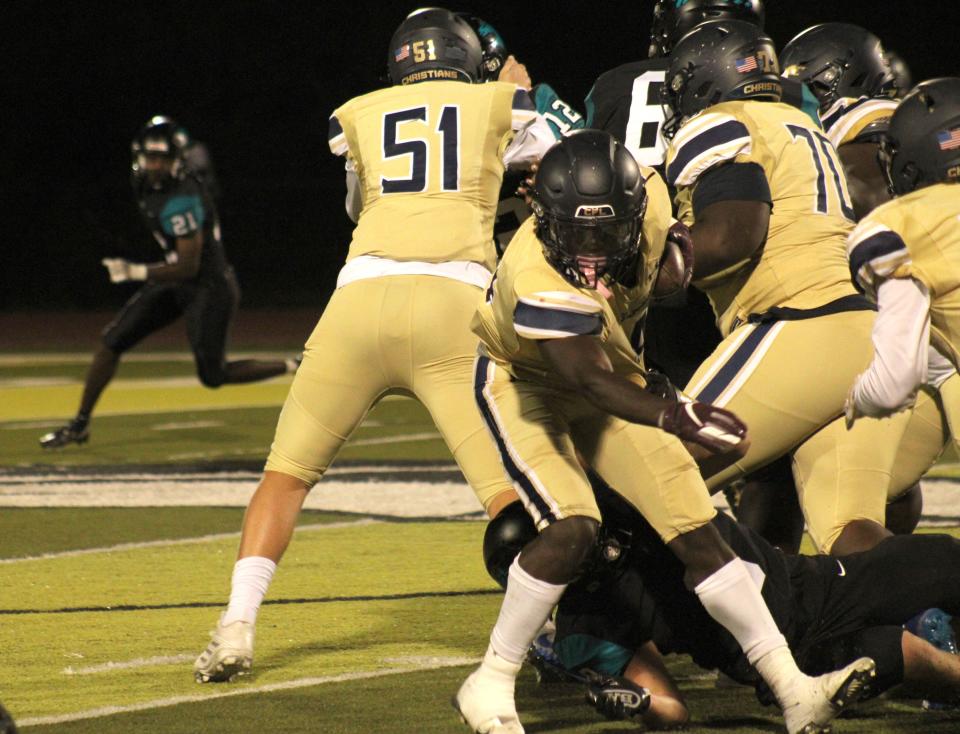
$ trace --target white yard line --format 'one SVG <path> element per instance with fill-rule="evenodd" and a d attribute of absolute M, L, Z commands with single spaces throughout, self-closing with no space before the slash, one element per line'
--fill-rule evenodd
<path fill-rule="evenodd" d="M 290 690 L 326 684 L 379 678 L 388 676 L 472 665 L 477 663 L 479 659 L 469 658 L 446 658 L 438 657 L 429 659 L 416 659 L 415 663 L 401 667 L 368 671 L 359 671 L 327 676 L 302 678 L 278 683 L 192 695 L 178 696 L 122 706 L 109 706 L 61 715 L 30 717 L 18 721 L 19 728 L 64 723 L 81 720 L 97 718 L 131 712 L 144 711 L 190 703 L 201 702 L 214 699 Z"/>
<path fill-rule="evenodd" d="M 16 558 L 0 559 L 0 565 L 82 556 L 101 553 L 107 553 L 147 548 L 165 547 L 209 542 L 239 538 L 241 532 L 233 532 L 173 539 L 124 543 L 107 546 L 67 551 L 54 552 Z M 356 520 L 339 522 L 311 524 L 298 526 L 294 532 L 325 530 L 378 524 L 384 521 L 367 518 L 362 518 Z"/>
<path fill-rule="evenodd" d="M 194 661 L 196 654 L 180 654 L 178 655 L 157 656 L 149 658 L 138 658 L 133 660 L 118 662 L 109 661 L 102 664 L 81 667 L 67 666 L 60 673 L 69 676 L 79 676 L 139 668 L 178 664 Z"/>

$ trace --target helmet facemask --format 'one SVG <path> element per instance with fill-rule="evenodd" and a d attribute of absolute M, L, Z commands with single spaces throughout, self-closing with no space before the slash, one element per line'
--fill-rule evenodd
<path fill-rule="evenodd" d="M 542 243 L 547 260 L 566 280 L 575 286 L 596 289 L 605 279 L 629 286 L 635 285 L 638 276 L 642 221 L 646 212 L 647 198 L 644 194 L 643 202 L 637 211 L 618 217 L 608 205 L 579 207 L 583 216 L 567 218 L 549 214 L 539 203 L 534 202 L 534 213 L 537 218 L 537 234 Z"/>

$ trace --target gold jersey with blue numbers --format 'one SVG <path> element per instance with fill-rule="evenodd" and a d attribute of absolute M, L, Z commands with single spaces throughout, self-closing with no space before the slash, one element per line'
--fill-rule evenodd
<path fill-rule="evenodd" d="M 634 375 L 642 384 L 643 357 L 635 352 L 624 328 L 636 323 L 645 311 L 669 229 L 673 221 L 667 187 L 653 169 L 641 167 L 649 200 L 642 228 L 641 249 L 642 268 L 636 285 L 632 289 L 613 282 L 597 290 L 575 286 L 563 277 L 545 258 L 542 244 L 536 234 L 535 217 L 523 223 L 504 254 L 485 299 L 474 318 L 472 326 L 490 357 L 516 377 L 549 383 L 557 381 L 540 355 L 536 341 L 589 334 L 599 338 L 617 374 Z"/>
<path fill-rule="evenodd" d="M 337 109 L 330 118 L 330 148 L 336 155 L 345 155 L 354 166 L 361 183 L 362 207 L 349 249 L 348 260 L 363 255 L 430 262 L 472 261 L 493 269 L 496 257 L 493 241 L 493 225 L 504 166 L 500 157 L 513 133 L 537 115 L 527 93 L 510 83 L 471 84 L 453 81 L 432 81 L 380 90 L 353 99 Z"/>
<path fill-rule="evenodd" d="M 850 270 L 857 283 L 874 298 L 881 281 L 892 278 L 914 278 L 926 287 L 930 295 L 931 343 L 960 369 L 960 184 L 942 183 L 920 189 L 886 203 L 872 211 L 855 229 L 848 242 Z"/>
<path fill-rule="evenodd" d="M 761 167 L 771 191 L 772 209 L 766 242 L 753 257 L 695 282 L 710 297 L 721 333 L 725 336 L 751 315 L 764 313 L 775 307 L 809 310 L 854 293 L 847 266 L 845 240 L 851 229 L 854 215 L 844 174 L 834 146 L 803 112 L 787 104 L 758 101 L 734 101 L 718 104 L 686 121 L 672 140 L 667 159 L 667 180 L 678 189 L 677 201 L 681 218 L 689 223 L 696 219 L 692 209 L 699 180 L 714 167 L 728 163 L 752 163 Z"/>

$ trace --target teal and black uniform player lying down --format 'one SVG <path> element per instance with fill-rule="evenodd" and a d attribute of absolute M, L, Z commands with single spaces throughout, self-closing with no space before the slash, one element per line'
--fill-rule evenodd
<path fill-rule="evenodd" d="M 188 133 L 169 117 L 157 116 L 146 123 L 132 143 L 131 182 L 142 220 L 163 252 L 163 260 L 153 263 L 134 263 L 122 258 L 107 258 L 102 261 L 113 283 L 143 282 L 103 332 L 101 345 L 89 369 L 77 415 L 67 425 L 40 438 L 44 449 L 88 441 L 90 417 L 97 400 L 114 375 L 122 355 L 153 333 L 183 316 L 199 379 L 207 387 L 261 380 L 295 370 L 296 360 L 249 360 L 227 361 L 225 354 L 228 331 L 240 300 L 240 287 L 223 248 L 218 215 L 214 199 L 216 186 L 206 149 L 191 139 Z"/>
<path fill-rule="evenodd" d="M 712 522 L 759 583 L 766 603 L 804 673 L 814 675 L 867 655 L 878 663 L 871 696 L 904 682 L 923 685 L 922 696 L 939 700 L 960 699 L 960 657 L 943 652 L 901 628 L 905 622 L 932 606 L 960 615 L 960 541 L 945 535 L 895 536 L 871 550 L 841 558 L 784 554 L 746 527 L 720 512 Z M 603 519 L 599 549 L 591 566 L 563 595 L 555 614 L 554 659 L 569 671 L 580 675 L 586 671 L 645 684 L 650 661 L 671 653 L 686 654 L 704 669 L 718 669 L 738 682 L 756 686 L 761 702 L 773 702 L 732 636 L 709 616 L 695 594 L 684 585 L 684 568 L 642 517 L 594 476 L 593 481 Z M 483 548 L 488 569 L 499 582 L 514 554 L 535 531 L 521 505 L 515 502 L 490 523 Z"/>

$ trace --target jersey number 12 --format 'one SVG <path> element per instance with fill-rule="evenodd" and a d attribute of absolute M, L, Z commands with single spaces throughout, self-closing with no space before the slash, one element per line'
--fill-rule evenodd
<path fill-rule="evenodd" d="M 411 108 L 388 113 L 383 116 L 382 135 L 382 150 L 384 162 L 392 158 L 407 157 L 410 165 L 410 175 L 405 178 L 389 178 L 380 176 L 382 194 L 423 192 L 427 189 L 429 164 L 431 153 L 439 149 L 441 160 L 441 191 L 459 191 L 460 152 L 459 147 L 460 130 L 459 107 L 455 105 L 443 105 L 434 124 L 430 115 L 436 111 L 425 106 Z M 403 136 L 401 127 L 408 123 L 418 123 L 414 129 L 421 134 L 427 133 L 429 137 L 422 137 L 409 133 Z"/>

